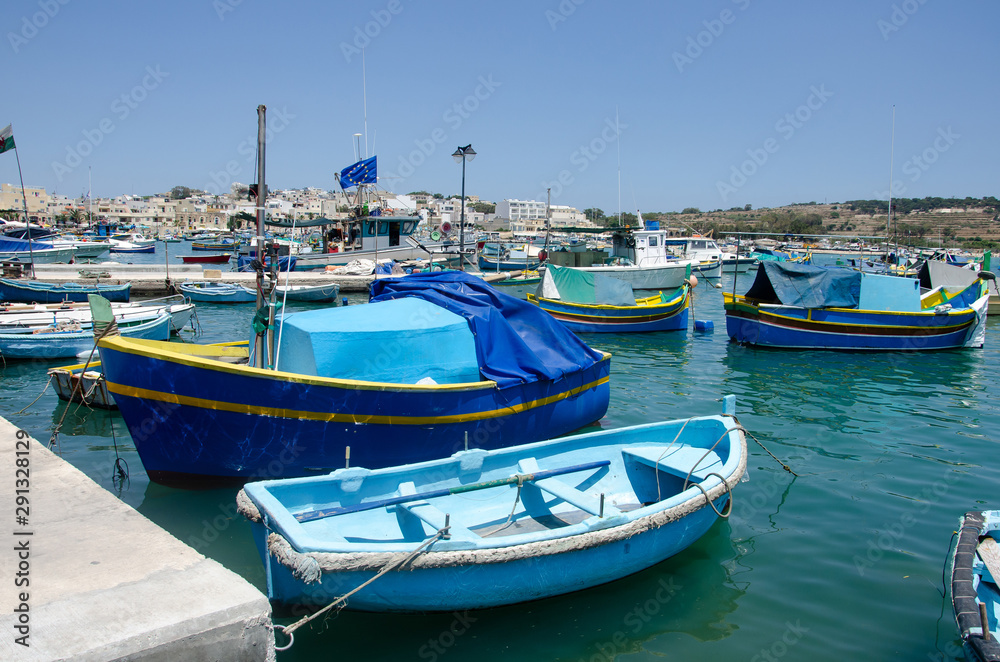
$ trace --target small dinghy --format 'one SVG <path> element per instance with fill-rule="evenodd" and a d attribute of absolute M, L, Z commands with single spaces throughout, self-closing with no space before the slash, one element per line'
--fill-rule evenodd
<path fill-rule="evenodd" d="M 204 303 L 247 303 L 256 302 L 257 295 L 254 290 L 240 285 L 217 282 L 203 281 L 188 281 L 178 285 L 179 290 L 193 301 Z"/>
<path fill-rule="evenodd" d="M 744 432 L 734 418 L 735 396 L 725 397 L 725 414 L 662 422 L 572 436 L 498 450 L 469 449 L 448 458 L 376 470 L 345 468 L 324 476 L 248 483 L 238 495 L 239 510 L 251 521 L 255 539 L 266 569 L 269 596 L 276 606 L 321 606 L 351 591 L 346 608 L 380 612 L 425 612 L 487 608 L 545 598 L 604 584 L 648 568 L 687 548 L 730 511 L 732 490 L 746 470 L 747 452 Z"/>
<path fill-rule="evenodd" d="M 997 621 L 1000 616 L 1000 546 L 995 538 L 1000 537 L 1000 511 L 973 511 L 965 514 L 961 520 L 957 544 L 954 549 L 952 575 L 952 600 L 955 616 L 963 641 L 963 646 L 967 660 L 981 662 L 1000 662 L 1000 628 Z"/>

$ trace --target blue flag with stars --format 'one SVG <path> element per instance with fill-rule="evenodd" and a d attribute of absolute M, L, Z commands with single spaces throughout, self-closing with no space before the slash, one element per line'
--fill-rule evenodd
<path fill-rule="evenodd" d="M 374 184 L 377 180 L 377 166 L 376 161 L 377 157 L 375 156 L 358 162 L 342 170 L 340 174 L 340 184 L 344 188 L 361 184 Z"/>

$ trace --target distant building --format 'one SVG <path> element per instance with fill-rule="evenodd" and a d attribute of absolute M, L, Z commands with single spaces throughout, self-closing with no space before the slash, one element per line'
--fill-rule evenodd
<path fill-rule="evenodd" d="M 41 223 L 47 220 L 48 205 L 49 197 L 44 188 L 25 187 L 23 197 L 20 186 L 14 186 L 5 183 L 0 186 L 0 210 L 11 210 L 20 214 L 20 218 L 14 217 L 8 220 L 23 220 L 24 208 L 24 203 L 26 199 L 28 216 L 31 221 Z"/>

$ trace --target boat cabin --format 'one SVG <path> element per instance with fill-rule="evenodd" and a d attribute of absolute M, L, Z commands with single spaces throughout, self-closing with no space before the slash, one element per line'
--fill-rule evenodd
<path fill-rule="evenodd" d="M 709 238 L 697 236 L 687 237 L 671 238 L 666 240 L 668 247 L 679 257 L 686 259 L 691 259 L 701 261 L 717 261 L 721 259 L 722 251 L 715 241 Z"/>
<path fill-rule="evenodd" d="M 647 229 L 645 230 L 636 230 L 626 233 L 615 233 L 612 238 L 612 244 L 610 256 L 612 263 L 626 261 L 639 266 L 652 266 L 669 262 L 675 261 L 676 257 L 667 249 L 667 231 L 657 229 Z"/>
<path fill-rule="evenodd" d="M 403 245 L 403 241 L 415 231 L 421 219 L 415 216 L 366 216 L 358 218 L 353 218 L 337 222 L 327 233 L 327 240 L 331 247 L 331 252 L 370 251 L 383 250 Z"/>

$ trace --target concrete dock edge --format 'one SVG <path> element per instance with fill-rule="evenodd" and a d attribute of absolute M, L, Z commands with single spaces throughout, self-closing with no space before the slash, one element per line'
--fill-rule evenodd
<path fill-rule="evenodd" d="M 274 661 L 275 655 L 270 606 L 266 597 L 246 580 L 193 550 L 123 502 L 9 422 L 0 417 L 0 502 L 3 506 L 0 557 L 0 660 L 206 660 Z"/>

